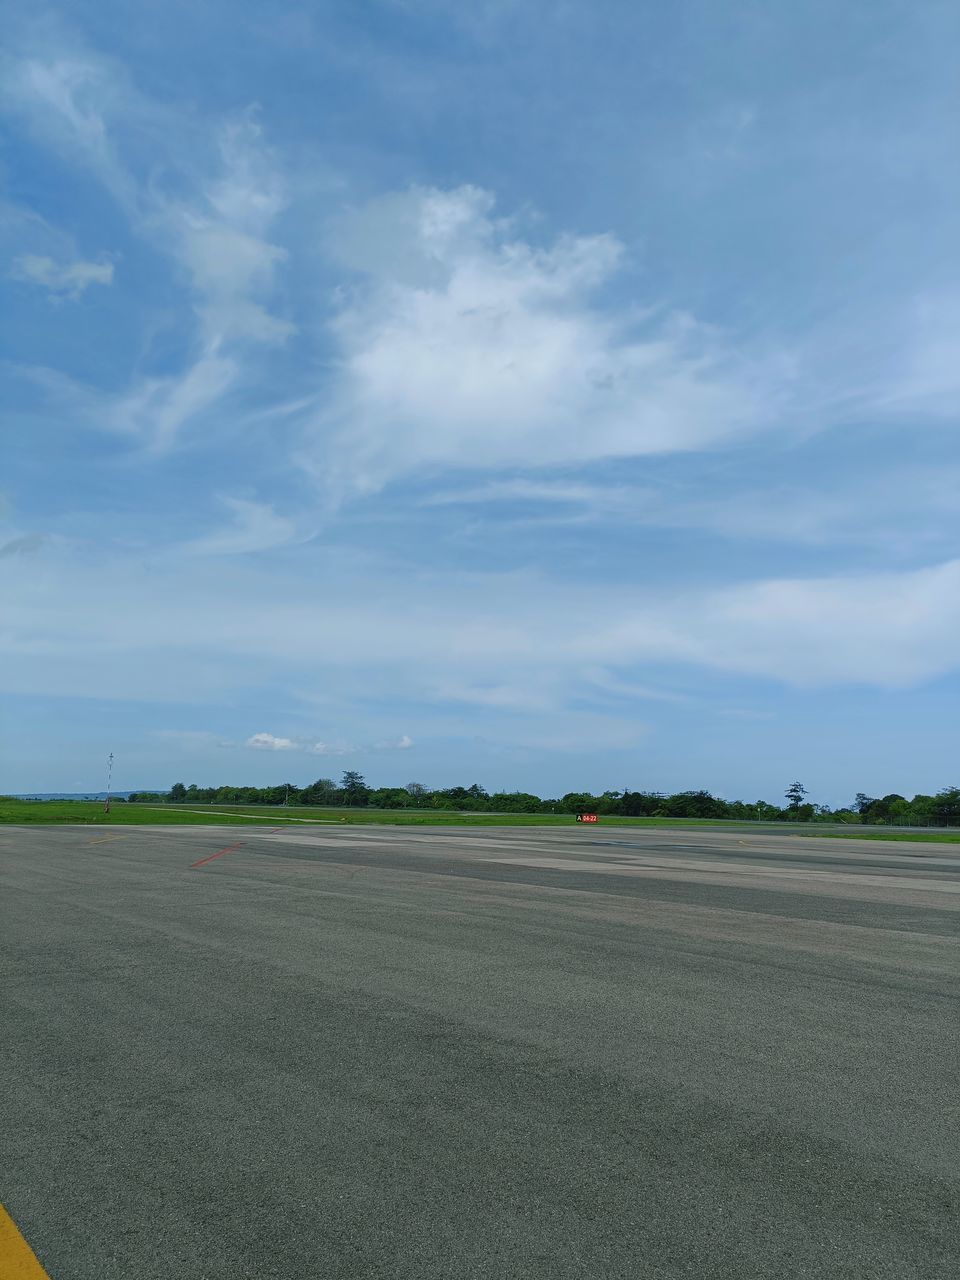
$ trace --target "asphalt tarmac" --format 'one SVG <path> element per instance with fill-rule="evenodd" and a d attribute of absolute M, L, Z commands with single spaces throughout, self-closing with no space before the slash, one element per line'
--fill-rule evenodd
<path fill-rule="evenodd" d="M 0 1198 L 52 1280 L 282 1280 L 522 1278 L 931 1280 L 960 1275 L 960 846 L 622 829 L 265 828 L 0 828 Z"/>

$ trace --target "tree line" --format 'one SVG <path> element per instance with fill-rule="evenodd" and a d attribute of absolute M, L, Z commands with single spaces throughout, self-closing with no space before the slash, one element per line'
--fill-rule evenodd
<path fill-rule="evenodd" d="M 960 826 L 960 787 L 946 787 L 931 795 L 919 794 L 909 799 L 895 792 L 878 798 L 859 792 L 849 805 L 836 809 L 810 801 L 804 784 L 795 781 L 786 789 L 783 807 L 764 801 L 728 801 L 701 789 L 670 794 L 641 790 L 610 790 L 598 795 L 587 792 L 573 792 L 548 800 L 526 792 L 488 792 L 478 784 L 435 790 L 415 781 L 399 787 L 371 788 L 357 771 L 345 771 L 339 783 L 326 777 L 302 787 L 290 782 L 268 787 L 201 787 L 177 782 L 167 793 L 132 792 L 129 800 L 180 804 L 283 805 L 392 809 L 447 810 L 470 812 L 547 814 L 589 812 L 603 815 L 744 820 L 861 823 L 875 825 Z"/>

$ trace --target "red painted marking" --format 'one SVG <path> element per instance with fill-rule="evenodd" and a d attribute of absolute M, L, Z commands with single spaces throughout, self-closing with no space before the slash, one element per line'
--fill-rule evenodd
<path fill-rule="evenodd" d="M 197 861 L 190 865 L 190 869 L 197 868 L 214 859 L 242 847 L 242 842 L 225 847 L 220 850 Z"/>
<path fill-rule="evenodd" d="M 190 870 L 199 867 L 212 860 L 241 847 L 244 842 L 241 842 L 228 846 L 191 864 L 190 863 Z M 267 834 L 279 833 L 286 828 L 277 828 L 270 830 Z"/>

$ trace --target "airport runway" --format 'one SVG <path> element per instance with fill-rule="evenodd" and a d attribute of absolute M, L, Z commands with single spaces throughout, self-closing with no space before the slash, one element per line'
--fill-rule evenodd
<path fill-rule="evenodd" d="M 374 1280 L 600 1279 L 940 1280 L 960 1274 L 960 846 L 632 829 L 304 827 L 0 827 L 0 1070 L 0 1199 L 53 1280 Z"/>

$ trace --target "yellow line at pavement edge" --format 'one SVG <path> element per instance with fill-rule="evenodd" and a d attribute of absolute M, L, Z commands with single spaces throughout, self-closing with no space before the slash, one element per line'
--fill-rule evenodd
<path fill-rule="evenodd" d="M 40 1264 L 33 1252 L 2 1205 L 0 1205 L 0 1280 L 49 1280 L 47 1273 Z"/>

